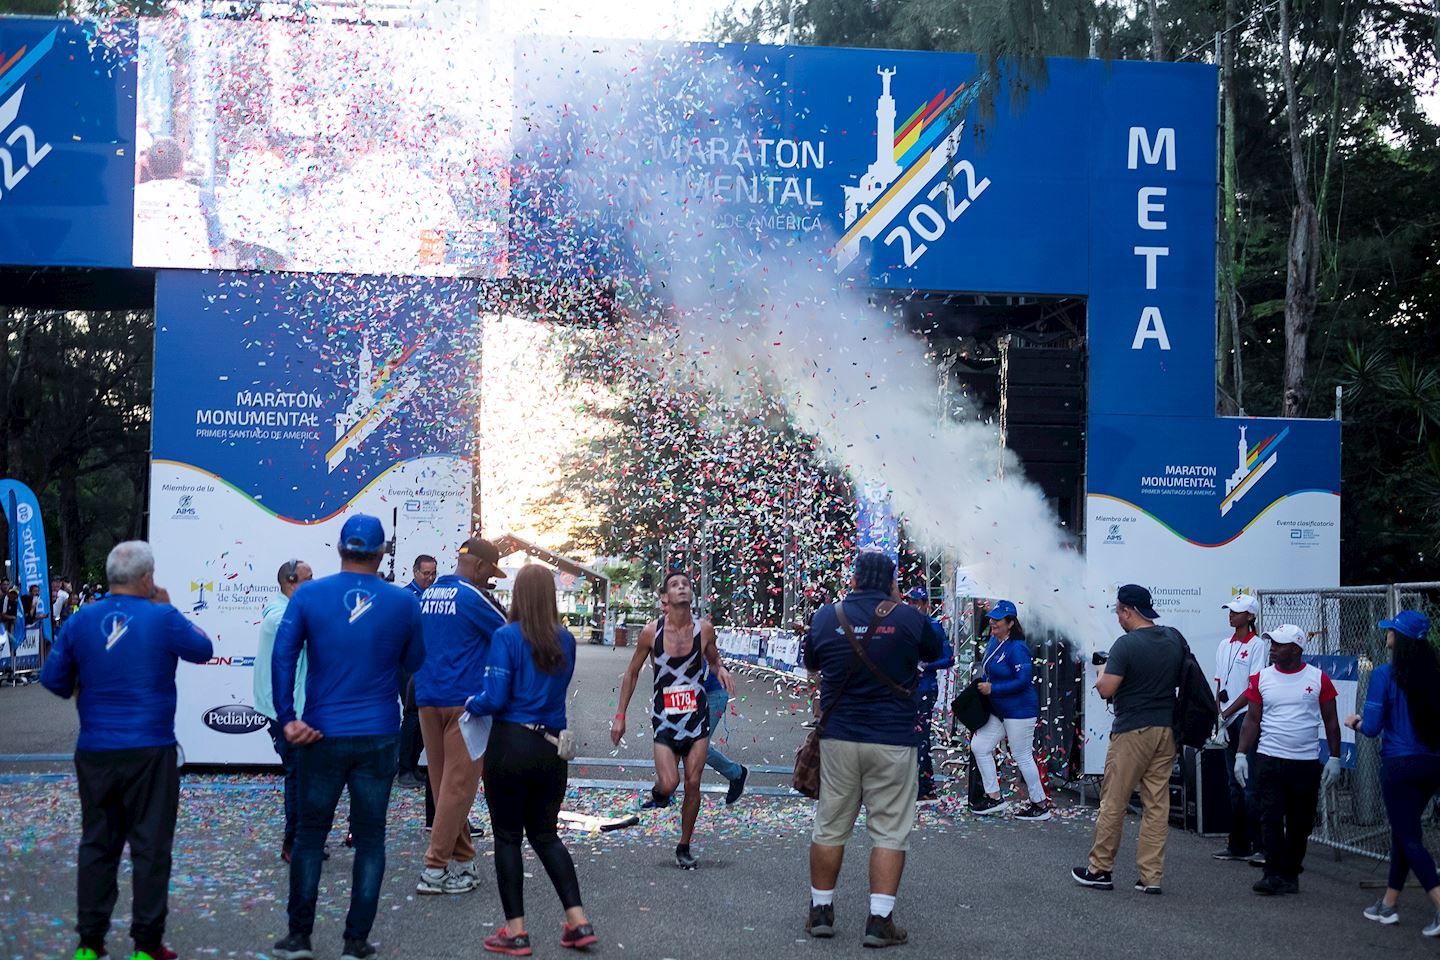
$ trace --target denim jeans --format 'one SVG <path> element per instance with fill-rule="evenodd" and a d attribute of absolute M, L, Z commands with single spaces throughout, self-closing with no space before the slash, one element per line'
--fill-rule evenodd
<path fill-rule="evenodd" d="M 398 734 L 372 736 L 326 737 L 313 744 L 294 748 L 298 767 L 298 826 L 292 856 L 288 910 L 290 934 L 310 935 L 313 930 L 325 839 L 331 830 L 341 792 L 348 787 L 350 798 L 350 824 L 354 849 L 350 907 L 345 921 L 345 940 L 366 940 L 375 920 L 385 866 L 385 831 L 389 798 L 398 763 Z"/>
<path fill-rule="evenodd" d="M 724 717 L 729 697 L 727 691 L 722 687 L 706 693 L 709 719 L 710 743 L 706 763 L 719 774 L 728 780 L 736 780 L 741 774 L 741 765 L 730 759 L 718 750 L 716 746 L 720 720 Z"/>
<path fill-rule="evenodd" d="M 268 720 L 267 730 L 276 753 L 282 765 L 283 780 L 284 831 L 282 845 L 283 850 L 292 850 L 294 843 L 297 824 L 298 778 L 296 752 L 298 748 L 292 746 L 284 736 L 283 729 L 276 720 Z"/>
<path fill-rule="evenodd" d="M 933 795 L 935 790 L 934 770 L 931 753 L 932 743 L 932 720 L 933 712 L 938 696 L 938 688 L 920 693 L 917 714 L 918 742 L 917 768 L 918 774 L 918 788 L 920 796 Z"/>
<path fill-rule="evenodd" d="M 1241 786 L 1235 778 L 1234 767 L 1244 716 L 1243 712 L 1227 729 L 1226 753 L 1227 775 L 1231 821 L 1228 843 L 1228 848 L 1232 853 L 1246 855 L 1263 850 L 1263 833 L 1261 823 L 1261 809 L 1258 794 L 1258 783 L 1256 753 L 1253 748 L 1247 755 L 1252 772 L 1245 786 Z"/>

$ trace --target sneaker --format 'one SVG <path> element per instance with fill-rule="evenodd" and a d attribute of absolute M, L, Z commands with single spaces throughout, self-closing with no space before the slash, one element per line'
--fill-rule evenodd
<path fill-rule="evenodd" d="M 1031 822 L 1049 821 L 1053 816 L 1048 806 L 1031 802 L 1014 815 L 1014 819 Z"/>
<path fill-rule="evenodd" d="M 1263 851 L 1258 851 L 1247 857 L 1247 862 L 1253 867 L 1258 867 L 1263 868 L 1266 863 L 1266 858 Z"/>
<path fill-rule="evenodd" d="M 1252 855 L 1236 852 L 1227 847 L 1220 850 L 1212 854 L 1212 859 L 1223 861 L 1248 861 Z"/>
<path fill-rule="evenodd" d="M 675 855 L 675 861 L 678 868 L 685 870 L 695 870 L 698 866 L 698 861 L 692 854 L 688 844 L 680 844 L 676 846 Z"/>
<path fill-rule="evenodd" d="M 1430 937 L 1440 937 L 1440 911 L 1438 910 L 1432 922 L 1421 930 L 1423 936 Z"/>
<path fill-rule="evenodd" d="M 978 815 L 990 815 L 1003 813 L 1007 806 L 1005 801 L 984 796 L 971 802 L 971 812 Z"/>
<path fill-rule="evenodd" d="M 1398 908 L 1386 904 L 1383 897 L 1363 911 L 1363 916 L 1367 919 L 1386 925 L 1391 925 L 1399 922 Z"/>
<path fill-rule="evenodd" d="M 1113 890 L 1113 875 L 1109 872 L 1092 872 L 1086 867 L 1077 867 L 1072 869 L 1071 876 L 1076 883 L 1084 886 L 1102 890 Z"/>
<path fill-rule="evenodd" d="M 1148 885 L 1138 878 L 1133 887 L 1135 891 L 1150 895 L 1162 895 L 1163 891 L 1160 885 Z"/>
<path fill-rule="evenodd" d="M 660 794 L 652 790 L 651 797 L 640 803 L 639 809 L 643 810 L 660 809 L 666 808 L 670 806 L 672 799 L 671 795 Z"/>
<path fill-rule="evenodd" d="M 818 725 L 818 721 L 812 718 L 802 722 L 801 727 L 807 729 L 815 729 Z"/>
<path fill-rule="evenodd" d="M 106 951 L 103 946 L 97 951 L 96 949 L 82 945 L 77 948 L 73 960 L 99 960 L 99 958 L 106 956 Z"/>
<path fill-rule="evenodd" d="M 309 935 L 291 934 L 273 945 L 272 952 L 278 960 L 313 960 L 314 956 Z"/>
<path fill-rule="evenodd" d="M 480 874 L 477 866 L 474 860 L 463 861 L 455 860 L 451 860 L 448 866 L 448 870 L 452 876 L 462 876 L 467 877 L 477 884 L 480 879 Z"/>
<path fill-rule="evenodd" d="M 422 871 L 416 887 L 416 893 L 427 895 L 436 895 L 445 893 L 445 882 L 450 876 L 448 870 L 437 868 L 426 867 Z"/>
<path fill-rule="evenodd" d="M 1271 896 L 1287 894 L 1294 894 L 1299 892 L 1298 883 L 1276 875 L 1266 875 L 1252 886 L 1252 890 L 1261 896 Z"/>
<path fill-rule="evenodd" d="M 726 806 L 731 805 L 738 800 L 744 791 L 749 772 L 748 768 L 741 764 L 741 772 L 739 777 L 729 781 L 729 787 L 726 794 L 725 801 Z"/>
<path fill-rule="evenodd" d="M 130 955 L 129 960 L 158 960 L 155 956 L 145 951 L 139 950 L 137 949 Z"/>
<path fill-rule="evenodd" d="M 376 948 L 364 939 L 356 940 L 346 939 L 344 943 L 344 948 L 340 960 L 370 960 L 376 956 L 377 952 Z"/>
<path fill-rule="evenodd" d="M 908 933 L 902 928 L 897 927 L 894 921 L 893 914 L 883 917 L 871 914 L 867 919 L 865 934 L 862 945 L 868 948 L 882 948 L 905 944 L 908 939 Z"/>
<path fill-rule="evenodd" d="M 493 934 L 483 941 L 483 947 L 486 951 L 514 956 L 529 956 L 533 953 L 528 933 L 524 932 L 514 935 L 510 934 L 507 927 L 502 926 Z"/>
<path fill-rule="evenodd" d="M 809 936 L 817 938 L 830 938 L 834 936 L 834 909 L 833 904 L 817 905 L 811 904 L 805 927 L 805 931 Z"/>
<path fill-rule="evenodd" d="M 598 942 L 598 938 L 595 933 L 593 927 L 589 922 L 573 926 L 565 922 L 562 931 L 562 936 L 560 942 L 563 947 L 574 949 L 584 949 Z"/>
<path fill-rule="evenodd" d="M 934 792 L 926 792 L 917 796 L 916 804 L 919 806 L 928 806 L 933 805 L 939 802 L 939 798 Z"/>

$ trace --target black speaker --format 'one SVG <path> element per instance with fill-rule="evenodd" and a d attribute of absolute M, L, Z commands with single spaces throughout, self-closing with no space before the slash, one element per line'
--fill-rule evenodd
<path fill-rule="evenodd" d="M 1231 825 L 1226 755 L 1226 749 L 1216 746 L 1202 749 L 1184 747 L 1182 778 L 1184 798 L 1184 829 L 1204 835 L 1227 835 Z"/>

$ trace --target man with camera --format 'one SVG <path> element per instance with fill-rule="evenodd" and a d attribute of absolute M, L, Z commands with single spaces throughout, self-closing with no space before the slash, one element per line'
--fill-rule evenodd
<path fill-rule="evenodd" d="M 1183 638 L 1176 629 L 1157 625 L 1150 592 L 1142 586 L 1130 584 L 1119 587 L 1115 607 L 1118 623 L 1127 632 L 1116 641 L 1094 685 L 1102 697 L 1113 704 L 1114 716 L 1104 770 L 1100 805 L 1088 865 L 1072 869 L 1072 880 L 1085 887 L 1113 890 L 1113 868 L 1123 831 L 1124 817 L 1132 792 L 1139 788 L 1143 812 L 1136 857 L 1140 876 L 1133 888 L 1147 894 L 1160 894 L 1169 814 L 1168 786 L 1176 751 L 1173 725 L 1177 699 L 1176 688 L 1185 648 Z"/>

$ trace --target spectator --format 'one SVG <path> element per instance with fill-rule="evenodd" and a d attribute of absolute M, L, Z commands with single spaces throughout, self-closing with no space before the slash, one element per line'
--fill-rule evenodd
<path fill-rule="evenodd" d="M 409 672 L 402 672 L 400 680 L 403 703 L 403 709 L 400 738 L 398 785 L 428 787 L 427 779 L 419 772 L 418 764 L 424 745 L 422 738 L 413 677 Z M 421 553 L 412 563 L 412 581 L 405 586 L 420 599 L 426 589 L 435 583 L 438 571 L 436 557 Z"/>
<path fill-rule="evenodd" d="M 130 847 L 133 895 L 131 935 L 136 947 L 131 960 L 159 960 L 166 955 L 164 941 L 179 786 L 177 744 L 174 729 L 177 660 L 202 664 L 214 654 L 210 639 L 170 604 L 168 592 L 154 584 L 154 555 L 146 542 L 129 540 L 114 547 L 105 561 L 112 596 L 70 617 L 41 673 L 42 684 L 62 698 L 76 696 L 80 725 L 74 759 L 83 821 L 77 866 L 78 960 L 93 960 L 106 955 L 105 941 L 117 895 L 117 869 L 127 842 Z"/>
<path fill-rule="evenodd" d="M 281 960 L 309 960 L 325 838 L 330 831 L 341 792 L 348 788 L 354 851 L 350 906 L 345 923 L 342 960 L 369 960 L 377 951 L 367 940 L 376 915 L 385 866 L 385 831 L 390 792 L 397 768 L 399 719 L 399 669 L 417 670 L 423 660 L 420 606 L 413 593 L 385 582 L 377 575 L 387 541 L 379 519 L 357 512 L 343 524 L 339 546 L 340 572 L 305 585 L 292 596 L 277 633 L 272 660 L 272 690 L 277 716 L 290 743 L 298 748 L 299 794 L 298 823 L 290 871 L 287 936 L 275 944 L 272 953 Z M 304 719 L 297 716 L 294 694 L 300 652 L 307 655 Z"/>
<path fill-rule="evenodd" d="M 210 242 L 208 223 L 199 188 L 184 179 L 184 150 L 177 141 L 162 136 L 144 153 L 141 163 L 141 180 L 134 188 L 134 256 L 138 266 L 208 268 L 218 265 Z"/>
<path fill-rule="evenodd" d="M 1143 811 L 1136 856 L 1140 876 L 1133 888 L 1147 894 L 1160 894 L 1169 816 L 1169 784 L 1176 748 L 1173 725 L 1185 638 L 1174 628 L 1157 625 L 1150 592 L 1143 587 L 1129 583 L 1119 588 L 1115 608 L 1117 620 L 1126 633 L 1116 641 L 1094 685 L 1102 698 L 1113 703 L 1114 715 L 1104 769 L 1100 804 L 1088 866 L 1073 868 L 1071 877 L 1080 885 L 1103 890 L 1113 890 L 1113 868 L 1122 836 L 1125 813 L 1132 793 L 1139 787 Z"/>
<path fill-rule="evenodd" d="M 1302 660 L 1308 636 L 1296 625 L 1284 624 L 1261 636 L 1270 646 L 1271 665 L 1254 678 L 1245 695 L 1250 701 L 1234 768 L 1242 787 L 1249 779 L 1248 753 L 1255 751 L 1265 853 L 1265 874 L 1252 888 L 1260 895 L 1299 893 L 1298 878 L 1315 820 L 1319 790 L 1337 780 L 1341 766 L 1336 691 L 1329 677 L 1319 668 Z M 1330 756 L 1322 768 L 1317 759 L 1316 730 L 1323 723 Z"/>
<path fill-rule="evenodd" d="M 493 725 L 484 758 L 485 795 L 494 833 L 496 874 L 506 923 L 482 943 L 487 951 L 527 956 L 531 951 L 523 900 L 524 866 L 520 842 L 526 837 L 545 870 L 566 913 L 560 943 L 565 947 L 584 949 L 598 940 L 585 912 L 573 860 L 557 834 L 557 821 L 567 784 L 568 762 L 559 755 L 560 739 L 567 726 L 565 703 L 575 664 L 576 642 L 559 618 L 553 574 L 538 564 L 521 568 L 513 588 L 509 624 L 496 632 L 487 650 L 482 691 L 466 700 L 466 708 L 472 715 L 493 717 Z"/>
<path fill-rule="evenodd" d="M 1397 903 L 1408 873 L 1412 872 L 1435 906 L 1437 914 L 1422 931 L 1425 936 L 1440 937 L 1440 881 L 1434 859 L 1425 846 L 1422 819 L 1432 797 L 1440 790 L 1440 705 L 1435 697 L 1440 688 L 1440 659 L 1428 640 L 1429 620 L 1424 614 L 1407 610 L 1378 624 L 1387 631 L 1387 647 L 1391 652 L 1391 663 L 1376 666 L 1371 674 L 1363 715 L 1351 715 L 1345 724 L 1368 737 L 1382 736 L 1381 785 L 1392 837 L 1388 883 L 1382 898 L 1363 912 L 1366 918 L 1389 925 L 1399 921 Z"/>
<path fill-rule="evenodd" d="M 275 637 L 291 598 L 300 586 L 313 579 L 313 570 L 309 564 L 294 558 L 281 565 L 277 573 L 278 595 L 263 609 L 253 673 L 254 708 L 268 719 L 267 730 L 282 767 L 284 779 L 284 830 L 282 839 L 281 856 L 285 863 L 291 862 L 297 822 L 298 784 L 297 749 L 289 743 L 279 722 L 272 692 L 272 662 Z M 294 694 L 294 708 L 297 715 L 303 716 L 306 678 L 306 656 L 302 650 L 297 660 Z"/>
<path fill-rule="evenodd" d="M 920 663 L 941 659 L 944 648 L 926 616 L 900 603 L 894 562 L 881 552 L 864 551 L 855 559 L 850 592 L 843 600 L 820 608 L 811 622 L 802 659 L 807 669 L 820 674 L 822 719 L 819 729 L 821 760 L 820 786 L 810 851 L 811 900 L 806 930 L 811 937 L 828 938 L 834 936 L 834 892 L 849 837 L 862 804 L 873 846 L 869 857 L 870 904 L 863 942 L 866 947 L 887 947 L 907 943 L 907 932 L 895 924 L 893 912 L 913 827 L 918 786 L 916 730 L 917 699 L 913 689 Z"/>
<path fill-rule="evenodd" d="M 1253 677 L 1258 675 L 1267 663 L 1266 645 L 1256 639 L 1256 618 L 1259 608 L 1256 598 L 1247 594 L 1238 594 L 1221 607 L 1228 612 L 1231 637 L 1217 646 L 1216 654 L 1215 679 L 1221 726 L 1225 731 L 1231 829 L 1226 847 L 1212 855 L 1218 860 L 1248 860 L 1258 866 L 1263 866 L 1264 860 L 1259 803 L 1254 780 L 1242 788 L 1234 774 L 1234 764 L 1249 698 L 1245 694 Z M 1254 763 L 1253 752 L 1246 762 Z"/>
<path fill-rule="evenodd" d="M 931 615 L 931 603 L 925 586 L 916 586 L 907 593 L 905 602 L 925 615 L 942 645 L 942 654 L 939 659 L 921 664 L 918 687 L 919 707 L 917 713 L 918 754 L 917 760 L 918 778 L 918 804 L 930 804 L 937 802 L 931 749 L 933 736 L 932 725 L 933 712 L 939 693 L 938 671 L 954 666 L 954 650 L 943 628 Z"/>
<path fill-rule="evenodd" d="M 1011 753 L 1026 785 L 1030 802 L 1016 814 L 1016 819 L 1028 821 L 1047 821 L 1051 816 L 1043 781 L 1033 753 L 1034 733 L 1039 710 L 1038 696 L 1033 685 L 1033 659 L 1013 602 L 1001 599 L 989 611 L 990 638 L 983 656 L 979 691 L 989 698 L 990 718 L 972 737 L 972 749 L 986 794 L 982 801 L 971 806 L 974 813 L 983 814 L 1002 812 L 1006 806 L 1001 799 L 995 753 L 1002 738 L 1008 740 Z"/>

